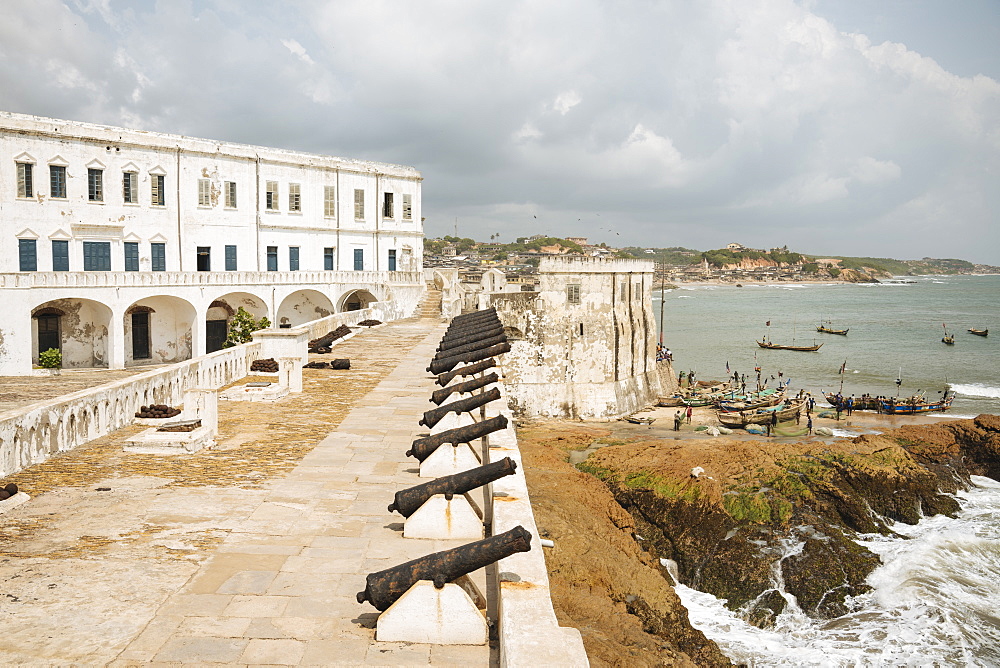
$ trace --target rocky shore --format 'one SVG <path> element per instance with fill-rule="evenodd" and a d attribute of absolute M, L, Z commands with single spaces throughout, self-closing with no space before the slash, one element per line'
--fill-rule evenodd
<path fill-rule="evenodd" d="M 924 515 L 956 513 L 959 507 L 951 493 L 968 484 L 970 474 L 1000 479 L 1000 416 L 982 415 L 978 418 L 903 425 L 849 439 L 744 438 L 710 437 L 691 431 L 670 434 L 621 422 L 593 425 L 541 422 L 523 425 L 519 433 L 536 518 L 557 546 L 546 552 L 556 609 L 564 623 L 581 629 L 593 665 L 727 665 L 714 644 L 690 626 L 665 564 L 673 564 L 680 582 L 727 600 L 727 606 L 752 623 L 766 628 L 786 603 L 775 587 L 777 577 L 810 617 L 831 618 L 846 613 L 845 600 L 868 589 L 864 579 L 879 563 L 879 558 L 855 541 L 859 533 L 892 534 L 892 522 L 915 523 Z"/>

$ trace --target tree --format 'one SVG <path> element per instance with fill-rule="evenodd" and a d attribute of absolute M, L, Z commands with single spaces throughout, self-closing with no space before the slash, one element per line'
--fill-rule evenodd
<path fill-rule="evenodd" d="M 237 313 L 234 315 L 229 324 L 229 330 L 226 341 L 222 344 L 224 348 L 232 347 L 252 341 L 252 336 L 253 332 L 270 327 L 270 322 L 265 316 L 257 320 L 248 312 L 243 307 L 239 307 Z"/>

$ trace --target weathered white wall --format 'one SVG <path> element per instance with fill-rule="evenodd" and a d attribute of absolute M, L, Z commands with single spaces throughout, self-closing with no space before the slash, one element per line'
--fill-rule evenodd
<path fill-rule="evenodd" d="M 593 419 L 619 417 L 653 402 L 661 389 L 655 362 L 655 333 L 651 302 L 653 263 L 644 261 L 589 259 L 543 260 L 539 268 L 539 284 L 536 292 L 493 295 L 492 300 L 512 342 L 512 351 L 501 358 L 513 408 L 517 414 Z M 579 286 L 579 304 L 569 303 L 567 287 L 573 285 Z"/>

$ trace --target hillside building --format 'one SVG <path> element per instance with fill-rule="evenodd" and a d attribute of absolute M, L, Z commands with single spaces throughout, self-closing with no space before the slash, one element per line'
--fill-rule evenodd
<path fill-rule="evenodd" d="M 332 313 L 361 308 L 375 301 L 396 300 L 402 313 L 414 309 L 423 285 L 421 278 L 423 237 L 420 172 L 410 167 L 0 112 L 0 293 L 6 315 L 0 323 L 0 375 L 28 374 L 41 349 L 60 348 L 66 368 L 110 367 L 177 362 L 221 348 L 230 320 L 239 307 L 280 327 L 293 327 Z"/>

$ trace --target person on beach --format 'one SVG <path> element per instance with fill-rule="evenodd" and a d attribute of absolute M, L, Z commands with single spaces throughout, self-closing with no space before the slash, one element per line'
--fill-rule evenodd
<path fill-rule="evenodd" d="M 848 418 L 852 415 L 854 403 L 854 398 L 852 394 L 846 401 L 846 410 Z"/>
<path fill-rule="evenodd" d="M 796 425 L 800 425 L 801 414 L 801 410 L 797 411 L 795 416 L 796 418 Z"/>
<path fill-rule="evenodd" d="M 674 431 L 679 431 L 682 419 L 680 409 L 675 413 L 674 420 Z"/>
<path fill-rule="evenodd" d="M 684 383 L 685 376 L 685 372 L 681 371 L 678 377 L 678 382 L 679 386 L 683 387 Z"/>
<path fill-rule="evenodd" d="M 810 415 L 807 419 L 807 425 L 808 435 L 812 435 L 813 433 L 813 421 Z"/>
<path fill-rule="evenodd" d="M 692 421 L 693 409 L 691 406 L 688 406 L 686 410 L 686 422 L 690 425 Z"/>
<path fill-rule="evenodd" d="M 772 412 L 770 423 L 769 436 L 772 429 L 775 431 L 778 424 L 778 418 L 777 411 Z"/>

